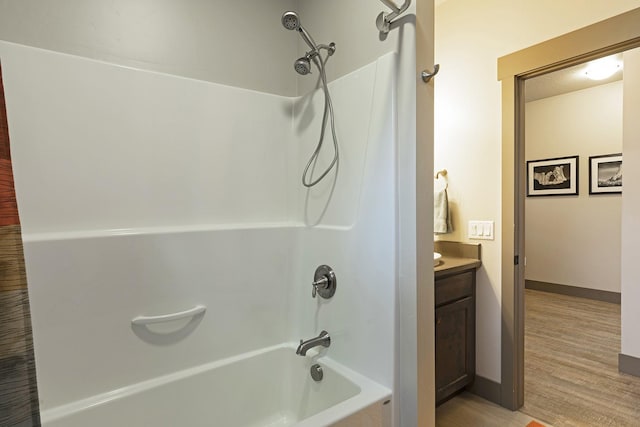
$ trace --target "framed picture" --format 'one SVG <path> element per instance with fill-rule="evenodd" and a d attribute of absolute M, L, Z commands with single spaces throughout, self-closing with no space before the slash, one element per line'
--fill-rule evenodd
<path fill-rule="evenodd" d="M 578 195 L 578 155 L 568 157 L 527 161 L 527 197 L 537 196 Z"/>
<path fill-rule="evenodd" d="M 589 194 L 601 194 L 622 193 L 622 153 L 594 156 L 589 157 Z"/>

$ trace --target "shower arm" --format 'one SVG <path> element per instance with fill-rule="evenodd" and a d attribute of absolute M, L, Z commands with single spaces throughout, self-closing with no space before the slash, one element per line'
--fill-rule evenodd
<path fill-rule="evenodd" d="M 411 0 L 404 0 L 403 6 L 399 6 L 392 0 L 379 0 L 383 3 L 393 11 L 390 13 L 381 12 L 378 16 L 376 20 L 376 24 L 378 29 L 381 33 L 387 34 L 390 30 L 390 26 L 396 18 L 406 11 L 411 4 Z"/>

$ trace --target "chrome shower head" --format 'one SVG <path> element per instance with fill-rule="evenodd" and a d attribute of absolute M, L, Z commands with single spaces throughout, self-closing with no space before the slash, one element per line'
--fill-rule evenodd
<path fill-rule="evenodd" d="M 286 29 L 291 30 L 298 30 L 300 27 L 300 20 L 296 12 L 290 11 L 286 11 L 282 16 L 281 20 L 282 24 Z"/>
<path fill-rule="evenodd" d="M 311 68 L 310 59 L 307 57 L 302 57 L 298 59 L 297 59 L 294 64 L 294 68 L 297 73 L 301 75 L 306 75 L 310 73 L 311 72 Z"/>
<path fill-rule="evenodd" d="M 286 11 L 282 16 L 281 21 L 284 28 L 288 30 L 297 30 L 307 45 L 310 47 L 311 51 L 317 50 L 317 45 L 313 39 L 310 35 L 301 25 L 299 17 L 297 13 L 293 11 Z"/>

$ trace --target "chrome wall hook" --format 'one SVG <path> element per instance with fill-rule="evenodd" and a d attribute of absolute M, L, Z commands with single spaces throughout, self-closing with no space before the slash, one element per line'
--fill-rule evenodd
<path fill-rule="evenodd" d="M 438 74 L 440 68 L 440 64 L 436 64 L 435 63 L 433 72 L 430 72 L 426 70 L 422 71 L 421 75 L 422 79 L 425 83 L 429 83 L 432 79 L 434 77 Z"/>
<path fill-rule="evenodd" d="M 376 25 L 381 34 L 385 34 L 389 33 L 391 25 L 394 21 L 397 18 L 408 9 L 411 4 L 411 0 L 405 0 L 403 4 L 400 6 L 397 5 L 394 0 L 380 0 L 393 11 L 390 13 L 381 12 L 377 17 L 376 21 Z"/>

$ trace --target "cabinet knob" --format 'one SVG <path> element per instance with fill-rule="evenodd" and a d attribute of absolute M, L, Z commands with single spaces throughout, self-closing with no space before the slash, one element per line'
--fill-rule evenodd
<path fill-rule="evenodd" d="M 442 324 L 441 323 L 441 319 L 439 316 L 436 320 L 436 325 Z"/>

